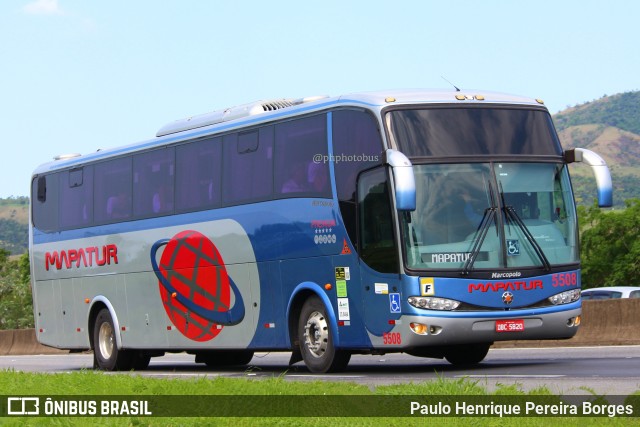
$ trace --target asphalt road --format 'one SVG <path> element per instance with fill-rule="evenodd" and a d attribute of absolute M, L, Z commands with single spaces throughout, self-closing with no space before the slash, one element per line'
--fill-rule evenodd
<path fill-rule="evenodd" d="M 391 354 L 379 356 L 353 355 L 347 370 L 339 374 L 310 374 L 301 362 L 288 367 L 289 353 L 257 353 L 248 367 L 209 368 L 202 364 L 195 364 L 193 355 L 184 354 L 169 354 L 163 357 L 153 359 L 148 369 L 137 374 L 153 377 L 215 377 L 219 376 L 256 379 L 277 376 L 293 381 L 323 380 L 328 381 L 349 381 L 373 387 L 380 385 L 427 381 L 443 378 L 454 379 L 467 378 L 492 391 L 501 384 L 516 384 L 524 391 L 545 385 L 553 393 L 564 395 L 595 394 L 602 395 L 627 395 L 640 390 L 640 346 L 618 346 L 612 347 L 492 349 L 483 363 L 473 368 L 457 368 L 443 360 L 418 358 L 402 354 Z M 19 371 L 61 373 L 92 368 L 92 354 L 66 354 L 62 355 L 0 356 L 0 370 L 9 368 Z"/>

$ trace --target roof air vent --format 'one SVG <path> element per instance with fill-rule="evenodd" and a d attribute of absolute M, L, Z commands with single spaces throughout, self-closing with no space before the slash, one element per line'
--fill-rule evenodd
<path fill-rule="evenodd" d="M 82 155 L 78 153 L 69 153 L 67 154 L 63 154 L 55 156 L 54 159 L 55 161 L 71 159 L 72 158 L 79 157 Z"/>
<path fill-rule="evenodd" d="M 281 99 L 283 100 L 270 101 L 262 103 L 262 108 L 266 111 L 273 111 L 289 107 L 296 105 L 296 101 L 285 99 Z"/>
<path fill-rule="evenodd" d="M 280 99 L 265 101 L 260 101 L 233 107 L 183 119 L 172 122 L 161 128 L 156 134 L 157 137 L 163 136 L 179 132 L 198 128 L 259 114 L 266 112 L 278 110 L 290 107 L 304 103 L 326 98 L 326 96 L 317 96 L 298 99 Z"/>

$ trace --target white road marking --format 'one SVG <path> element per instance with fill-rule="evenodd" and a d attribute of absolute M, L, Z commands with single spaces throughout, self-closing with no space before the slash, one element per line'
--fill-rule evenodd
<path fill-rule="evenodd" d="M 559 378 L 566 377 L 566 375 L 523 375 L 495 374 L 490 374 L 488 375 L 456 375 L 455 378 L 515 378 Z"/>

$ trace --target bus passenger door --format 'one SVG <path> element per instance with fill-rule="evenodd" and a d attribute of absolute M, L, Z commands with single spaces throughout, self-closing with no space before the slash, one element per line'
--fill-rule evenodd
<path fill-rule="evenodd" d="M 398 265 L 399 259 L 394 230 L 388 177 L 386 168 L 381 166 L 360 175 L 358 182 L 358 213 L 359 251 L 361 259 L 360 268 L 364 322 L 374 346 L 402 344 L 399 334 L 394 341 L 389 339 L 388 335 L 401 315 L 401 303 L 402 299 Z"/>

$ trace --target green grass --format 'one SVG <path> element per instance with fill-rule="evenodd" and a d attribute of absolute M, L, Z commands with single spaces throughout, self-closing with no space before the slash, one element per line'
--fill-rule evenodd
<path fill-rule="evenodd" d="M 448 399 L 472 398 L 495 400 L 523 395 L 525 399 L 547 398 L 558 401 L 547 388 L 539 388 L 525 393 L 516 385 L 503 386 L 491 393 L 474 381 L 464 379 L 452 380 L 443 379 L 399 385 L 381 386 L 371 389 L 362 385 L 346 382 L 319 381 L 307 382 L 286 380 L 283 376 L 257 380 L 204 377 L 195 379 L 158 379 L 133 375 L 107 374 L 91 371 L 60 374 L 48 374 L 0 371 L 0 394 L 14 396 L 80 396 L 87 401 L 87 396 L 130 396 L 141 399 L 169 395 L 187 396 L 185 407 L 204 401 L 209 409 L 224 399 L 220 396 L 246 396 L 247 406 L 253 401 L 260 401 L 260 396 L 269 396 L 266 401 L 275 406 L 289 404 L 293 401 L 306 408 L 316 406 L 320 415 L 327 411 L 321 405 L 342 405 L 367 411 L 373 399 L 382 398 L 382 407 L 370 408 L 385 413 L 384 406 L 396 405 L 388 409 L 396 415 L 410 412 L 408 406 L 400 409 L 393 399 L 407 400 L 406 396 L 417 397 L 421 402 L 430 404 Z M 0 418 L 0 424 L 20 426 L 27 425 L 38 426 L 42 425 L 63 426 L 69 425 L 130 426 L 189 426 L 193 425 L 236 426 L 383 426 L 454 425 L 477 426 L 546 426 L 550 425 L 575 426 L 619 426 L 640 425 L 640 418 L 572 417 L 513 417 L 509 418 L 487 417 L 434 417 L 430 416 L 358 417 L 337 418 L 327 417 L 228 417 L 211 418 L 203 417 L 51 417 L 35 418 L 17 417 Z"/>

